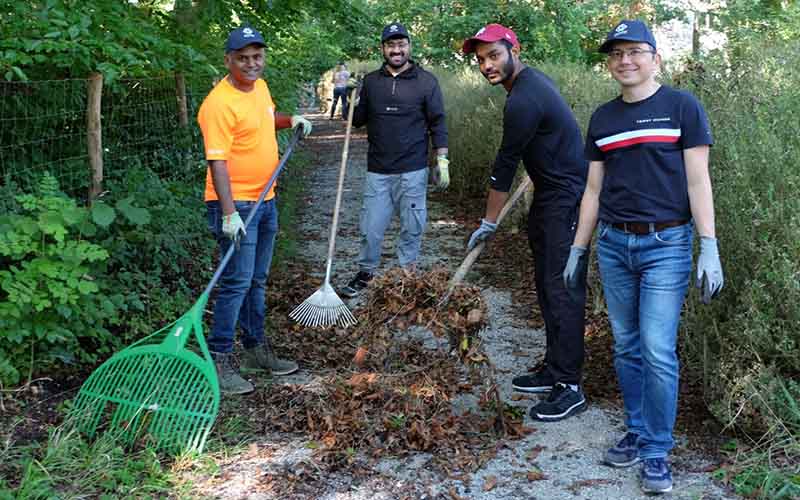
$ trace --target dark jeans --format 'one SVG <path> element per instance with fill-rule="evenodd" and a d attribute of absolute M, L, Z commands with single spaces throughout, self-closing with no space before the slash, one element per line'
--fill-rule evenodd
<path fill-rule="evenodd" d="M 567 384 L 581 384 L 584 355 L 584 334 L 586 290 L 585 283 L 573 298 L 564 285 L 562 276 L 574 238 L 577 225 L 579 199 L 571 208 L 558 208 L 551 205 L 545 207 L 532 205 L 528 220 L 528 237 L 535 261 L 535 283 L 538 301 L 545 325 L 546 333 L 546 352 L 545 359 L 548 368 L 555 381 Z"/>
<path fill-rule="evenodd" d="M 227 265 L 220 279 L 214 309 L 213 324 L 207 340 L 209 349 L 214 352 L 227 353 L 232 351 L 237 322 L 243 331 L 242 342 L 246 349 L 264 343 L 264 326 L 266 311 L 265 301 L 266 283 L 272 259 L 274 244 L 278 229 L 278 213 L 274 197 L 262 204 L 246 228 L 246 234 L 240 241 L 240 246 Z M 221 208 L 218 201 L 206 202 L 209 228 L 217 240 L 221 257 L 233 242 L 222 233 Z M 255 201 L 236 201 L 235 206 L 242 219 L 246 220 Z"/>
<path fill-rule="evenodd" d="M 347 88 L 345 87 L 338 88 L 334 86 L 333 96 L 333 100 L 330 114 L 330 118 L 333 118 L 336 110 L 338 100 L 341 99 L 342 101 L 342 117 L 346 119 L 348 111 L 348 99 Z"/>

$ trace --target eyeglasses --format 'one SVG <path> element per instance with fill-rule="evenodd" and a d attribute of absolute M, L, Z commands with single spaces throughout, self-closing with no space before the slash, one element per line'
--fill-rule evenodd
<path fill-rule="evenodd" d="M 409 42 L 406 40 L 400 40 L 398 41 L 390 41 L 384 42 L 384 46 L 389 49 L 392 50 L 401 49 L 405 49 L 409 46 Z"/>
<path fill-rule="evenodd" d="M 645 54 L 654 54 L 656 51 L 645 49 L 637 48 L 627 49 L 628 50 L 615 49 L 608 52 L 608 58 L 614 60 L 622 60 L 626 55 L 632 59 L 637 58 Z"/>

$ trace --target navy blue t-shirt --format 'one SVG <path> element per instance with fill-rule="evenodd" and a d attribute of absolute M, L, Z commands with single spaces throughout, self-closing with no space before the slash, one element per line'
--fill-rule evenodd
<path fill-rule="evenodd" d="M 601 106 L 594 112 L 587 131 L 586 156 L 589 160 L 604 162 L 604 179 L 600 196 L 599 219 L 609 222 L 665 222 L 691 218 L 683 150 L 702 145 L 712 145 L 713 141 L 706 113 L 697 99 L 690 93 L 661 85 L 658 91 L 646 99 L 633 103 L 626 103 L 619 97 Z"/>
<path fill-rule="evenodd" d="M 490 180 L 491 188 L 505 193 L 510 190 L 518 164 L 522 160 L 535 188 L 534 203 L 544 202 L 558 206 L 573 206 L 582 195 L 585 188 L 588 164 L 584 157 L 581 131 L 571 110 L 552 81 L 540 71 L 527 67 L 518 74 L 507 97 L 504 110 L 503 133 L 502 144 L 497 154 Z"/>

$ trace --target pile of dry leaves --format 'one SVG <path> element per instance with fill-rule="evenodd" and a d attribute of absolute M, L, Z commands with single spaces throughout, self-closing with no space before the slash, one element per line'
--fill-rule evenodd
<path fill-rule="evenodd" d="M 327 368 L 309 384 L 273 386 L 257 395 L 259 407 L 264 408 L 266 429 L 305 433 L 312 440 L 319 457 L 333 465 L 351 464 L 359 451 L 374 457 L 405 454 L 411 451 L 435 452 L 440 466 L 447 470 L 474 470 L 491 457 L 497 437 L 519 437 L 531 431 L 522 426 L 519 415 L 511 414 L 497 396 L 492 367 L 481 349 L 478 333 L 485 323 L 486 308 L 476 287 L 456 286 L 449 295 L 448 273 L 440 268 L 423 274 L 397 269 L 375 279 L 369 286 L 366 306 L 353 311 L 360 323 L 350 330 L 294 328 L 303 340 L 303 359 Z M 477 394 L 480 407 L 475 411 L 453 411 L 453 401 L 462 393 Z M 411 329 L 431 332 L 427 335 L 446 340 L 438 349 L 426 346 L 421 338 L 409 333 Z"/>

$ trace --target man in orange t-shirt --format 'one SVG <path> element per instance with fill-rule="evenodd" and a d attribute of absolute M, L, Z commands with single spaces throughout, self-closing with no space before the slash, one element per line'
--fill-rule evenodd
<path fill-rule="evenodd" d="M 233 243 L 240 245 L 223 272 L 214 308 L 214 320 L 207 343 L 216 364 L 221 392 L 238 394 L 250 392 L 255 388 L 234 369 L 231 360 L 236 323 L 243 331 L 242 342 L 245 349 L 239 365 L 243 371 L 263 371 L 276 375 L 287 375 L 299 369 L 296 363 L 278 358 L 272 350 L 270 340 L 264 335 L 265 305 L 265 290 L 278 227 L 278 216 L 273 186 L 246 228 L 244 222 L 279 164 L 276 129 L 302 126 L 305 135 L 311 132 L 311 123 L 301 116 L 277 113 L 266 83 L 261 77 L 264 67 L 264 39 L 254 28 L 245 26 L 230 32 L 225 47 L 225 65 L 229 72 L 205 99 L 198 113 L 198 121 L 203 134 L 208 165 L 205 193 L 209 227 L 217 240 L 222 256 Z"/>

